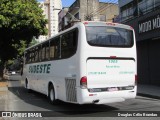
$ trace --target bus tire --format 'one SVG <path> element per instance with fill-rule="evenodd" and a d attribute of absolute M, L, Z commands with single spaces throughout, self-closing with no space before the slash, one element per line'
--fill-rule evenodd
<path fill-rule="evenodd" d="M 49 87 L 48 96 L 48 98 L 51 104 L 57 104 L 57 100 L 55 98 L 55 91 L 53 86 L 52 83 Z"/>

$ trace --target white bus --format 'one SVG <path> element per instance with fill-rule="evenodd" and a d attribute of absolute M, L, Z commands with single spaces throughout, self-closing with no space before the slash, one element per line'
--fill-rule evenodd
<path fill-rule="evenodd" d="M 76 24 L 70 28 L 61 32 L 55 36 L 43 42 L 29 48 L 25 50 L 25 56 L 23 74 L 23 78 L 22 82 L 27 90 L 32 90 L 37 91 L 46 95 L 47 95 L 51 103 L 56 103 L 57 100 L 59 100 L 71 103 L 84 104 L 101 104 L 126 101 L 124 100 L 128 99 L 135 98 L 137 91 L 137 69 L 136 47 L 135 34 L 133 28 L 129 26 L 121 24 L 115 23 L 95 22 L 88 21 L 82 22 Z"/>

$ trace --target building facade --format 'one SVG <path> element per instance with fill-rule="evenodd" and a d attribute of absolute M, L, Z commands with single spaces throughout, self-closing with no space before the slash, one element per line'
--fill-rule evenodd
<path fill-rule="evenodd" d="M 44 18 L 48 20 L 49 18 L 49 13 L 48 15 L 49 11 L 48 13 L 49 9 L 49 2 L 47 1 L 43 2 L 40 2 L 40 6 L 43 11 L 43 15 L 46 17 Z M 37 40 L 39 42 L 43 42 L 45 40 L 49 37 L 49 34 L 47 35 L 40 35 Z M 48 30 L 49 33 L 49 25 L 50 24 L 46 24 L 46 26 Z"/>
<path fill-rule="evenodd" d="M 120 17 L 119 18 L 120 22 L 127 24 L 131 26 L 135 29 L 137 43 L 137 47 L 138 69 L 138 82 L 141 84 L 145 84 L 156 85 L 160 86 L 160 56 L 159 52 L 160 48 L 160 0 L 129 0 L 125 1 L 123 0 L 119 0 Z"/>
<path fill-rule="evenodd" d="M 67 25 L 67 21 L 68 21 L 67 17 L 65 17 L 68 12 L 69 7 L 63 7 L 61 11 L 58 13 L 59 19 L 59 31 L 60 31 L 64 30 L 62 29 L 66 27 L 64 26 Z"/>
<path fill-rule="evenodd" d="M 113 3 L 109 3 L 99 2 L 99 12 L 98 10 L 99 14 L 99 17 L 100 21 L 109 22 L 113 22 L 113 19 L 117 16 L 119 15 L 119 9 L 117 4 Z"/>
<path fill-rule="evenodd" d="M 68 11 L 64 17 L 65 17 L 65 21 L 64 22 L 64 23 L 66 27 L 66 24 L 71 22 L 74 21 L 100 21 L 111 22 L 115 15 L 116 17 L 119 13 L 118 9 L 118 5 L 114 3 L 107 3 L 99 2 L 99 0 L 76 0 L 68 9 Z M 60 19 L 64 19 L 64 18 L 63 18 L 59 19 L 59 20 L 60 25 L 64 25 L 60 23 L 62 20 Z M 60 26 L 60 28 L 63 28 L 63 26 Z"/>
<path fill-rule="evenodd" d="M 60 10 L 61 8 L 62 10 L 62 4 L 61 0 L 49 0 L 50 2 L 50 15 L 49 13 L 50 17 L 49 16 L 50 20 L 49 18 L 50 24 L 50 33 L 49 37 L 56 35 L 58 32 L 58 14 Z"/>
<path fill-rule="evenodd" d="M 61 0 L 44 0 L 46 1 L 39 3 L 42 5 L 40 5 L 43 11 L 43 15 L 44 14 L 46 19 L 48 20 L 48 24 L 46 25 L 48 29 L 48 35 L 46 36 L 42 36 L 44 35 L 39 36 L 39 37 L 38 41 L 41 42 L 52 36 L 56 35 L 58 32 L 58 13 L 60 10 L 61 8 L 62 10 L 62 4 Z"/>

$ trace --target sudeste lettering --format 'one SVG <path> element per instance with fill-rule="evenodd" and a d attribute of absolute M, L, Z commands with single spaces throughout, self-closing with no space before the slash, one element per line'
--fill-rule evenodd
<path fill-rule="evenodd" d="M 29 73 L 45 73 L 49 74 L 50 72 L 51 64 L 43 64 L 39 65 L 33 65 L 29 66 Z"/>

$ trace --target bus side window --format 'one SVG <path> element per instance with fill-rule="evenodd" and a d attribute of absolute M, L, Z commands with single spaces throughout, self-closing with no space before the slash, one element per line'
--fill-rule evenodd
<path fill-rule="evenodd" d="M 61 52 L 62 58 L 66 58 L 70 57 L 76 52 L 77 42 L 77 30 L 76 29 L 72 31 L 71 31 L 66 34 L 62 35 L 61 44 Z"/>
<path fill-rule="evenodd" d="M 60 47 L 59 44 L 60 40 L 59 36 L 58 38 L 52 39 L 50 42 L 50 58 L 53 59 L 59 59 L 60 53 L 60 49 L 59 51 Z"/>
<path fill-rule="evenodd" d="M 49 40 L 46 44 L 46 60 L 50 60 L 50 49 Z"/>
<path fill-rule="evenodd" d="M 42 45 L 40 45 L 38 50 L 39 56 L 39 61 L 42 61 Z"/>
<path fill-rule="evenodd" d="M 45 55 L 46 46 L 44 45 L 42 45 L 42 54 L 41 52 L 42 61 L 46 60 L 45 59 L 45 57 L 46 53 Z"/>
<path fill-rule="evenodd" d="M 34 47 L 31 51 L 31 61 L 32 63 L 35 62 L 35 51 Z"/>
<path fill-rule="evenodd" d="M 70 35 L 70 40 L 69 44 L 70 42 L 69 47 L 70 47 L 69 50 L 71 55 L 72 55 L 76 52 L 77 42 L 78 41 L 77 38 L 78 40 L 77 36 L 78 38 L 77 34 L 77 30 L 75 30 L 71 32 Z"/>
<path fill-rule="evenodd" d="M 68 33 L 63 35 L 62 34 L 61 41 L 61 55 L 62 59 L 65 58 L 67 58 L 69 55 L 69 49 L 68 51 L 69 43 L 69 34 Z"/>
<path fill-rule="evenodd" d="M 25 62 L 26 64 L 29 63 L 30 57 L 29 51 L 26 51 L 25 54 Z"/>
<path fill-rule="evenodd" d="M 32 63 L 32 50 L 33 49 L 29 50 L 29 63 Z"/>
<path fill-rule="evenodd" d="M 50 58 L 53 59 L 55 58 L 55 51 L 54 53 L 55 49 L 55 45 L 53 39 L 50 43 Z"/>
<path fill-rule="evenodd" d="M 42 55 L 41 53 L 42 57 L 42 61 L 49 60 L 49 42 L 47 42 L 43 44 L 42 47 Z"/>
<path fill-rule="evenodd" d="M 39 51 L 38 45 L 35 49 L 35 62 L 38 62 L 39 60 L 39 54 L 38 49 Z"/>

